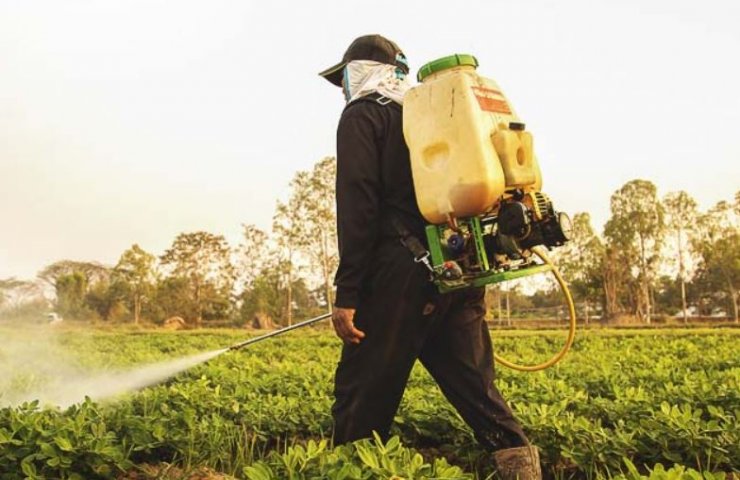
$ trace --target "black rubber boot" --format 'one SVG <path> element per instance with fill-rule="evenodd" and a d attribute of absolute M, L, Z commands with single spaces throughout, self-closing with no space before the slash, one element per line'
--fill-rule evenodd
<path fill-rule="evenodd" d="M 536 446 L 527 446 L 500 450 L 495 452 L 494 456 L 499 476 L 503 480 L 542 480 L 542 474 L 539 459 L 539 454 Z"/>

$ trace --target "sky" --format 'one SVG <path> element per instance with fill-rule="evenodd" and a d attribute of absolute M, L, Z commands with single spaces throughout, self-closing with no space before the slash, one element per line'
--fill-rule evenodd
<path fill-rule="evenodd" d="M 740 189 L 740 3 L 734 0 L 510 1 L 324 1 L 298 2 L 117 0 L 0 0 L 0 277 L 33 278 L 44 265 L 63 259 L 99 261 L 111 265 L 134 243 L 159 256 L 179 233 L 202 230 L 224 235 L 234 245 L 239 243 L 243 223 L 269 229 L 276 201 L 286 197 L 292 176 L 333 153 L 337 120 L 344 105 L 340 90 L 318 77 L 317 72 L 337 62 L 350 42 L 359 35 L 378 32 L 396 41 L 408 56 L 413 73 L 427 61 L 454 53 L 472 53 L 479 59 L 479 73 L 497 81 L 533 135 L 547 193 L 558 209 L 571 213 L 589 211 L 598 232 L 609 217 L 609 196 L 629 179 L 642 178 L 655 182 L 660 194 L 685 189 L 706 209 Z"/>

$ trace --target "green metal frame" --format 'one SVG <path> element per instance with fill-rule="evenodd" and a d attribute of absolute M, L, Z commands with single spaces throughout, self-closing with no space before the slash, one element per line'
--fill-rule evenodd
<path fill-rule="evenodd" d="M 482 268 L 481 272 L 465 275 L 462 279 L 454 281 L 446 281 L 438 278 L 434 279 L 440 291 L 444 293 L 469 287 L 479 287 L 491 284 L 499 283 L 551 271 L 553 266 L 546 264 L 533 264 L 513 270 L 492 270 L 484 246 L 482 225 L 478 216 L 465 219 L 458 219 L 458 225 L 462 228 L 468 229 L 472 234 L 478 263 Z M 426 225 L 426 233 L 432 266 L 435 271 L 441 271 L 446 261 L 455 260 L 446 256 L 446 249 L 442 241 L 446 231 L 450 228 L 446 225 Z"/>
<path fill-rule="evenodd" d="M 431 258 L 432 264 L 435 267 L 441 266 L 445 260 L 442 249 L 441 240 L 442 232 L 439 230 L 444 227 L 433 225 L 427 225 L 425 229 Z"/>
<path fill-rule="evenodd" d="M 470 224 L 473 235 L 478 262 L 484 272 L 488 272 L 490 268 L 483 241 L 482 229 L 479 217 L 473 217 Z"/>

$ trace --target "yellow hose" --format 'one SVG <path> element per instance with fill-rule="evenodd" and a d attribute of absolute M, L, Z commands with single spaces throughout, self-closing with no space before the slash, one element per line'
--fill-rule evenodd
<path fill-rule="evenodd" d="M 568 306 L 570 317 L 568 335 L 564 346 L 560 351 L 547 361 L 543 363 L 535 365 L 520 365 L 509 361 L 501 357 L 494 353 L 495 360 L 500 364 L 519 371 L 525 371 L 530 372 L 542 370 L 550 367 L 562 359 L 571 347 L 574 340 L 576 329 L 576 313 L 574 303 L 570 292 L 564 280 L 556 267 L 541 248 L 536 248 L 532 250 L 541 260 L 552 268 L 552 272 L 561 288 L 566 300 Z"/>

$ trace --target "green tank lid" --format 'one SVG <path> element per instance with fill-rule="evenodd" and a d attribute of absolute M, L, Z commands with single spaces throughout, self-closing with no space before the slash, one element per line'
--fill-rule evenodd
<path fill-rule="evenodd" d="M 423 81 L 426 77 L 434 73 L 451 68 L 459 66 L 472 66 L 477 68 L 479 64 L 475 56 L 468 54 L 455 54 L 449 56 L 443 57 L 430 62 L 422 66 L 417 73 L 417 79 L 419 82 Z"/>

